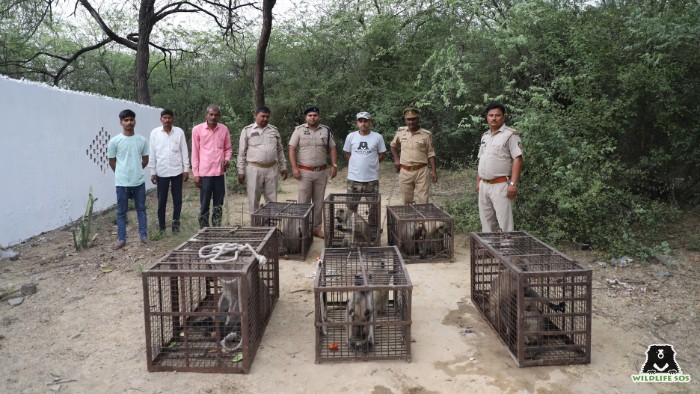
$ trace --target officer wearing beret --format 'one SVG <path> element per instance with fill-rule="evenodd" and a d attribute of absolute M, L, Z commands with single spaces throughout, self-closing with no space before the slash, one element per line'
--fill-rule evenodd
<path fill-rule="evenodd" d="M 400 127 L 390 145 L 395 165 L 396 171 L 400 173 L 399 181 L 405 204 L 416 203 L 425 205 L 428 201 L 430 181 L 437 183 L 436 157 L 433 148 L 431 132 L 420 127 L 419 110 L 409 107 L 403 111 L 406 127 Z"/>
<path fill-rule="evenodd" d="M 304 112 L 307 122 L 296 127 L 289 142 L 289 158 L 294 178 L 299 181 L 298 196 L 298 203 L 307 203 L 312 202 L 314 206 L 314 223 L 313 236 L 320 238 L 326 237 L 322 228 L 323 212 L 323 205 L 328 176 L 327 169 L 327 156 L 330 155 L 330 174 L 333 179 L 337 174 L 337 155 L 336 146 L 329 127 L 324 125 L 320 124 L 320 110 L 314 106 L 310 106 Z"/>
<path fill-rule="evenodd" d="M 506 115 L 506 109 L 501 103 L 492 103 L 486 106 L 486 121 L 491 129 L 482 135 L 478 156 L 479 160 L 476 187 L 479 197 L 479 212 L 483 232 L 495 232 L 498 227 L 505 232 L 515 231 L 512 212 L 513 200 L 517 197 L 518 184 L 523 162 L 520 136 L 517 131 L 505 125 Z"/>
<path fill-rule="evenodd" d="M 239 152 L 237 161 L 238 177 L 238 182 L 246 185 L 249 203 L 249 211 L 251 215 L 258 209 L 261 195 L 264 195 L 267 203 L 277 201 L 277 173 L 281 174 L 283 181 L 287 178 L 286 161 L 280 135 L 276 127 L 269 124 L 270 114 L 270 108 L 263 106 L 256 109 L 255 116 L 255 122 L 242 129 L 239 142 Z"/>

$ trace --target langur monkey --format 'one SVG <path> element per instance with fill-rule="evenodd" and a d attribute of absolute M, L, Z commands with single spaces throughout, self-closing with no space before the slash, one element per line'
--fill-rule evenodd
<path fill-rule="evenodd" d="M 228 332 L 220 342 L 223 349 L 232 352 L 240 348 L 242 343 L 239 332 L 234 331 L 241 318 L 234 318 L 234 312 L 240 312 L 240 302 L 241 298 L 239 282 L 240 278 L 226 279 L 218 278 L 222 288 L 222 292 L 218 302 L 218 312 L 227 311 L 226 319 L 223 326 L 220 331 L 221 334 Z M 237 340 L 240 342 L 235 347 L 229 348 L 226 343 L 232 340 Z"/>
<path fill-rule="evenodd" d="M 372 291 L 359 290 L 352 293 L 352 297 L 348 301 L 346 314 L 347 330 L 347 342 L 349 347 L 355 351 L 366 355 L 374 347 L 374 308 Z M 361 273 L 355 274 L 355 285 L 360 286 L 365 285 Z M 368 274 L 368 279 L 371 280 L 371 274 Z M 363 323 L 371 323 L 368 325 L 363 325 Z"/>
<path fill-rule="evenodd" d="M 366 242 L 368 241 L 364 230 L 368 230 L 366 227 L 366 221 L 363 220 L 361 216 L 354 212 L 353 211 L 349 217 L 344 209 L 339 209 L 335 219 L 338 223 L 336 227 L 343 235 L 343 238 L 341 242 L 341 247 L 350 247 L 354 243 L 359 242 Z"/>
<path fill-rule="evenodd" d="M 391 278 L 387 260 L 383 258 L 382 259 L 373 261 L 367 263 L 367 271 L 371 279 L 371 284 L 376 285 L 389 285 Z M 374 290 L 373 292 L 374 309 L 377 316 L 384 316 L 387 312 L 389 300 L 389 290 Z"/>
<path fill-rule="evenodd" d="M 415 245 L 414 254 L 416 249 L 418 250 L 420 259 L 425 259 L 427 256 L 427 245 L 426 243 L 427 233 L 424 222 L 418 222 L 415 227 L 412 238 L 414 241 L 414 247 Z"/>
<path fill-rule="evenodd" d="M 431 251 L 435 256 L 439 256 L 446 248 L 446 240 L 448 235 L 447 230 L 445 224 L 441 222 L 435 228 L 431 233 L 430 237 L 431 243 Z"/>
<path fill-rule="evenodd" d="M 298 254 L 301 252 L 303 239 L 302 227 L 300 224 L 295 230 L 292 219 L 284 219 L 282 226 L 280 248 L 280 254 L 284 255 L 293 254 Z"/>
<path fill-rule="evenodd" d="M 501 271 L 498 275 L 491 283 L 489 298 L 489 318 L 501 337 L 505 338 L 506 342 L 513 340 L 517 334 L 517 282 L 514 277 L 512 279 L 507 271 Z M 530 288 L 526 288 L 524 293 L 525 299 L 524 323 L 523 328 L 525 332 L 547 330 L 547 323 L 533 298 L 539 298 L 539 294 Z M 539 335 L 525 335 L 525 345 L 535 345 L 538 343 Z"/>
<path fill-rule="evenodd" d="M 339 209 L 337 214 L 335 218 L 338 224 L 335 228 L 341 232 L 343 237 L 341 243 L 341 247 L 350 247 L 351 245 L 352 230 L 349 226 L 349 218 L 346 213 L 344 209 Z"/>

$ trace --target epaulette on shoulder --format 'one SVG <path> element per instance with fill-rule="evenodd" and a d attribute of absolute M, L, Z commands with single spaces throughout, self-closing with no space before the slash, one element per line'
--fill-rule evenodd
<path fill-rule="evenodd" d="M 398 131 L 407 131 L 408 129 L 408 127 L 406 126 L 400 126 L 398 129 Z"/>
<path fill-rule="evenodd" d="M 516 130 L 512 128 L 507 126 L 506 129 L 513 133 L 514 134 L 519 135 L 519 132 Z"/>
<path fill-rule="evenodd" d="M 428 134 L 429 135 L 433 134 L 431 132 L 431 131 L 424 129 L 421 128 L 420 130 Z"/>
<path fill-rule="evenodd" d="M 254 123 L 247 125 L 243 128 L 244 130 L 247 129 L 254 127 L 256 124 L 257 123 Z"/>
<path fill-rule="evenodd" d="M 277 130 L 277 127 L 273 125 L 269 124 L 267 126 L 272 128 L 276 130 Z"/>

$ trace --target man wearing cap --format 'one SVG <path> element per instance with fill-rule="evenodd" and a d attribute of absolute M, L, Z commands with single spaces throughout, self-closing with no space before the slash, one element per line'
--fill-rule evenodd
<path fill-rule="evenodd" d="M 333 179 L 337 174 L 337 153 L 335 143 L 329 127 L 320 124 L 320 110 L 314 106 L 310 106 L 304 112 L 307 122 L 296 127 L 289 142 L 289 158 L 294 178 L 299 180 L 298 203 L 305 203 L 314 202 L 314 224 L 313 235 L 320 238 L 325 237 L 322 227 L 323 213 L 323 205 L 328 175 L 326 171 L 327 167 L 327 157 L 330 153 L 331 164 L 330 173 Z"/>
<path fill-rule="evenodd" d="M 371 130 L 372 121 L 371 114 L 367 112 L 361 112 L 356 115 L 356 122 L 359 129 L 349 134 L 346 138 L 343 150 L 348 163 L 347 188 L 347 193 L 351 194 L 360 193 L 379 193 L 379 162 L 385 159 L 386 153 L 386 147 L 383 137 L 379 134 Z M 371 223 L 378 223 L 378 212 L 370 212 Z"/>
<path fill-rule="evenodd" d="M 431 132 L 420 127 L 419 110 L 409 107 L 404 110 L 403 115 L 407 126 L 398 128 L 396 135 L 390 144 L 396 170 L 399 174 L 399 180 L 405 204 L 416 203 L 425 205 L 428 201 L 430 181 L 437 183 L 436 157 L 433 148 Z M 399 156 L 399 149 L 402 154 Z"/>
<path fill-rule="evenodd" d="M 283 181 L 287 178 L 286 162 L 279 132 L 275 126 L 269 124 L 270 110 L 267 106 L 256 108 L 255 117 L 255 122 L 242 129 L 239 142 L 239 152 L 237 160 L 238 176 L 238 182 L 241 184 L 245 183 L 249 202 L 249 214 L 251 215 L 258 209 L 261 195 L 265 196 L 266 203 L 277 201 L 277 172 L 281 174 Z"/>
<path fill-rule="evenodd" d="M 486 106 L 486 121 L 491 129 L 482 135 L 478 156 L 479 160 L 476 184 L 476 190 L 479 196 L 479 213 L 483 232 L 495 232 L 498 227 L 505 232 L 515 231 L 512 212 L 513 201 L 517 194 L 517 187 L 523 163 L 521 139 L 517 131 L 505 125 L 506 115 L 506 109 L 501 103 L 492 103 Z"/>

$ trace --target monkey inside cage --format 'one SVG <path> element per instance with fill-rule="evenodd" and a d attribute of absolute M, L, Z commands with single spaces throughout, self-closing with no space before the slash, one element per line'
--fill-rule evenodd
<path fill-rule="evenodd" d="M 389 245 L 396 245 L 406 259 L 415 262 L 441 258 L 450 259 L 454 256 L 454 235 L 455 231 L 454 218 L 439 207 L 432 204 L 416 204 L 393 206 L 387 206 L 387 240 Z"/>
<path fill-rule="evenodd" d="M 402 258 L 396 247 L 370 247 L 366 248 L 343 248 L 325 249 L 318 261 L 314 287 L 315 304 L 316 362 L 366 360 L 411 359 L 411 305 L 412 285 Z"/>
<path fill-rule="evenodd" d="M 591 345 L 592 271 L 581 267 L 578 263 L 525 232 L 470 234 L 472 300 L 508 349 L 518 366 L 559 365 L 590 363 Z"/>
<path fill-rule="evenodd" d="M 325 247 L 330 248 L 368 246 L 379 246 L 381 242 L 381 225 L 380 221 L 381 203 L 381 195 L 377 193 L 354 193 L 350 194 L 329 194 L 324 202 L 324 215 Z"/>
<path fill-rule="evenodd" d="M 272 228 L 230 228 L 220 227 L 204 229 L 147 268 L 142 274 L 146 339 L 147 367 L 149 371 L 179 371 L 202 372 L 248 373 L 279 295 L 279 268 L 277 252 L 277 230 Z"/>
<path fill-rule="evenodd" d="M 304 260 L 310 248 L 313 241 L 312 231 L 313 229 L 313 204 L 309 203 L 297 203 L 293 201 L 285 202 L 271 202 L 266 204 L 260 208 L 252 215 L 252 226 L 258 226 L 275 227 L 280 231 L 279 250 L 279 254 L 281 258 L 290 259 L 297 259 Z"/>

